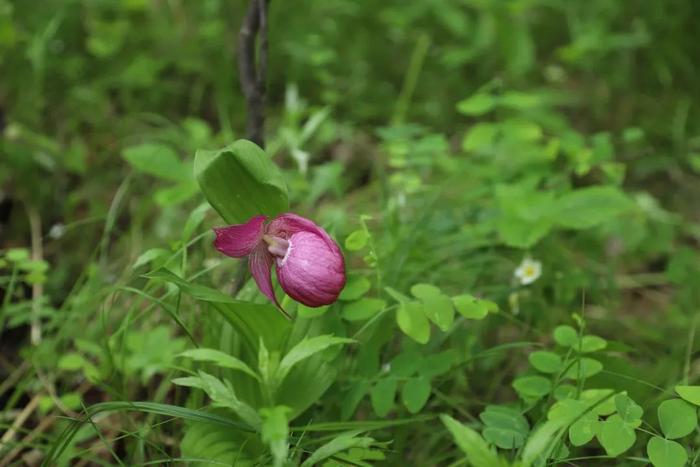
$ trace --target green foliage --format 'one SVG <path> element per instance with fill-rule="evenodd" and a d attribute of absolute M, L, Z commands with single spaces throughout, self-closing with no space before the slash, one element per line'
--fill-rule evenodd
<path fill-rule="evenodd" d="M 680 467 L 685 466 L 689 456 L 683 446 L 674 441 L 655 436 L 650 438 L 647 447 L 647 454 L 651 462 L 654 467 Z"/>
<path fill-rule="evenodd" d="M 236 39 L 248 4 L 220 0 L 89 2 L 46 0 L 41 4 L 0 0 L 0 379 L 2 460 L 50 465 L 322 465 L 445 465 L 524 466 L 646 463 L 673 467 L 697 463 L 697 305 L 700 301 L 700 227 L 697 216 L 700 146 L 694 4 L 691 0 L 580 3 L 562 0 L 452 2 L 340 0 L 269 3 L 265 149 L 243 139 L 248 111 L 237 81 Z M 322 225 L 343 248 L 348 282 L 336 303 L 314 309 L 284 298 L 289 321 L 259 293 L 243 262 L 221 256 L 213 249 L 211 227 L 294 211 Z M 522 275 L 526 261 L 539 266 L 536 274 Z"/>
<path fill-rule="evenodd" d="M 678 399 L 673 399 L 662 402 L 658 408 L 658 417 L 662 432 L 667 439 L 674 439 L 683 437 L 694 431 L 698 423 L 697 416 L 697 410 L 692 406 L 686 402 Z"/>
<path fill-rule="evenodd" d="M 465 455 L 470 465 L 477 467 L 496 467 L 501 466 L 505 467 L 510 464 L 502 458 L 497 456 L 493 449 L 489 447 L 485 440 L 475 431 L 447 415 L 441 415 L 441 420 L 454 439 L 455 442 Z"/>
<path fill-rule="evenodd" d="M 526 418 L 519 412 L 513 408 L 502 406 L 487 406 L 485 410 L 478 416 L 484 424 L 483 435 L 484 439 L 502 449 L 514 449 L 522 447 L 529 432 L 530 427 Z"/>
<path fill-rule="evenodd" d="M 228 224 L 244 223 L 254 216 L 262 214 L 272 217 L 288 210 L 287 189 L 282 175 L 263 150 L 250 141 L 240 140 L 219 151 L 199 150 L 195 156 L 194 173 L 202 191 L 209 202 Z"/>

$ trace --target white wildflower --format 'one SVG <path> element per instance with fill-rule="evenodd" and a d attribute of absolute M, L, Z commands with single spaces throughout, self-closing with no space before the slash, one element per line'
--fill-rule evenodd
<path fill-rule="evenodd" d="M 542 272 L 542 263 L 529 257 L 525 257 L 519 266 L 515 269 L 514 274 L 515 278 L 523 285 L 527 285 L 532 283 L 540 277 Z"/>

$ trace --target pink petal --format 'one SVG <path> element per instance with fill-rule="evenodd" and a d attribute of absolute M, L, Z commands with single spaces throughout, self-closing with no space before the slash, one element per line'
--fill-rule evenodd
<path fill-rule="evenodd" d="M 273 261 L 273 257 L 268 251 L 264 243 L 257 246 L 249 256 L 249 269 L 260 291 L 274 303 L 277 307 L 281 309 L 281 307 L 275 296 L 271 279 L 271 268 Z"/>
<path fill-rule="evenodd" d="M 331 250 L 342 256 L 339 248 L 336 243 L 325 230 L 310 220 L 293 213 L 284 213 L 273 219 L 268 226 L 267 232 L 272 235 L 277 235 L 283 238 L 288 238 L 295 233 L 303 231 L 311 232 L 321 237 Z"/>
<path fill-rule="evenodd" d="M 287 255 L 283 258 L 276 258 L 276 273 L 281 286 L 290 297 L 310 307 L 316 307 L 330 304 L 336 301 L 346 282 L 344 260 L 337 248 L 330 248 L 323 237 L 311 231 L 301 231 L 292 235 L 289 239 L 290 245 Z"/>
<path fill-rule="evenodd" d="M 260 241 L 263 234 L 263 225 L 267 217 L 260 215 L 252 218 L 246 223 L 217 228 L 214 229 L 216 235 L 216 239 L 214 243 L 215 248 L 226 255 L 237 258 L 246 256 L 250 254 Z"/>

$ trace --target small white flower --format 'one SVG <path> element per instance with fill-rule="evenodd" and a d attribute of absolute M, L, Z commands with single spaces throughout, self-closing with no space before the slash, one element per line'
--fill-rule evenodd
<path fill-rule="evenodd" d="M 62 237 L 65 233 L 66 229 L 65 225 L 61 223 L 56 223 L 51 227 L 49 231 L 48 236 L 53 239 L 58 239 Z"/>
<path fill-rule="evenodd" d="M 514 272 L 515 278 L 523 285 L 527 285 L 532 283 L 540 277 L 542 272 L 542 266 L 541 262 L 534 260 L 529 257 L 525 257 L 521 263 Z"/>
<path fill-rule="evenodd" d="M 390 363 L 386 363 L 382 365 L 381 369 L 383 373 L 389 373 L 391 370 L 391 365 Z"/>

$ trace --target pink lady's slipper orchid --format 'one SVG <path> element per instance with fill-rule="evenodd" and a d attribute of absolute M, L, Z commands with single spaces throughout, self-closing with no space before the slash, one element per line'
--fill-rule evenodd
<path fill-rule="evenodd" d="M 333 303 L 343 288 L 346 280 L 343 256 L 337 244 L 324 229 L 307 219 L 292 213 L 284 213 L 265 224 L 267 217 L 262 215 L 251 218 L 247 223 L 218 228 L 214 228 L 216 234 L 215 247 L 226 255 L 237 258 L 248 256 L 249 267 L 252 275 L 262 293 L 281 308 L 275 296 L 272 284 L 270 268 L 274 262 L 278 280 L 284 291 L 292 298 L 310 307 L 317 307 Z"/>

